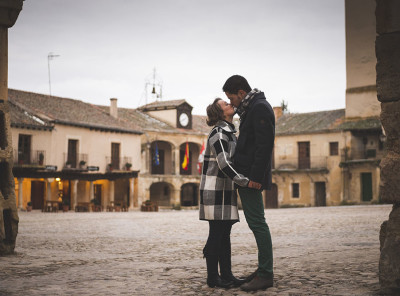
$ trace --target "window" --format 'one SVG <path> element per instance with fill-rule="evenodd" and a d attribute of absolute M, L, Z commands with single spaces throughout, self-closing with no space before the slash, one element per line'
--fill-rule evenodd
<path fill-rule="evenodd" d="M 111 163 L 112 169 L 117 170 L 121 169 L 120 168 L 120 144 L 118 143 L 111 143 Z"/>
<path fill-rule="evenodd" d="M 309 169 L 310 167 L 310 142 L 298 142 L 298 168 L 301 169 Z"/>
<path fill-rule="evenodd" d="M 72 168 L 76 168 L 77 167 L 78 155 L 77 156 L 78 150 L 78 140 L 69 139 L 68 142 L 68 147 L 67 160 L 66 165 L 70 165 Z"/>
<path fill-rule="evenodd" d="M 30 164 L 31 162 L 31 135 L 29 135 L 19 134 L 18 147 L 18 163 L 21 164 Z"/>
<path fill-rule="evenodd" d="M 366 158 L 376 158 L 376 149 L 367 149 L 366 154 Z"/>
<path fill-rule="evenodd" d="M 292 183 L 292 198 L 299 198 L 299 183 Z"/>
<path fill-rule="evenodd" d="M 338 152 L 338 142 L 331 142 L 329 143 L 330 145 L 330 155 L 332 156 L 340 154 Z"/>

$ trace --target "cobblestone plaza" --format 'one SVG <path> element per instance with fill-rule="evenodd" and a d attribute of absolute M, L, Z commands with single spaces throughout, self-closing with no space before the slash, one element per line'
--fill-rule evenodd
<path fill-rule="evenodd" d="M 44 213 L 37 211 L 19 213 L 20 219 L 15 255 L 0 257 L 0 295 L 247 295 L 238 288 L 228 290 L 209 288 L 206 284 L 206 268 L 202 253 L 208 231 L 208 223 L 198 220 L 198 211 L 179 211 L 108 213 Z M 278 209 L 266 210 L 266 217 L 272 234 L 274 253 L 275 286 L 265 291 L 259 291 L 251 294 L 259 295 L 377 295 L 379 291 L 378 270 L 379 254 L 379 231 L 381 223 L 387 219 L 391 208 L 390 204 L 369 206 L 356 206 Z M 257 262 L 256 243 L 241 211 L 241 222 L 234 225 L 232 231 L 232 255 L 233 273 L 237 276 L 245 275 L 255 270 Z"/>

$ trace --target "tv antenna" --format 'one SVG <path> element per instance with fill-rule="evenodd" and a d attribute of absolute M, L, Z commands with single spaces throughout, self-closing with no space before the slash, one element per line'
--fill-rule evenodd
<path fill-rule="evenodd" d="M 156 74 L 156 68 L 153 68 L 153 73 L 147 76 L 145 80 L 145 88 L 144 93 L 145 91 L 145 97 L 146 101 L 145 104 L 147 104 L 149 99 L 148 90 L 149 86 L 151 89 L 150 96 L 152 100 L 159 101 L 163 100 L 162 99 L 162 80 L 160 76 Z"/>

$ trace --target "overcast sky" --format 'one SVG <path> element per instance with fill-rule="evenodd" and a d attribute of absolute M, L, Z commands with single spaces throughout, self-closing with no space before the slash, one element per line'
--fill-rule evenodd
<path fill-rule="evenodd" d="M 48 62 L 47 55 L 52 52 L 61 56 L 50 61 L 52 94 L 107 106 L 111 97 L 118 97 L 118 107 L 135 108 L 146 103 L 144 92 L 146 79 L 151 79 L 154 66 L 163 84 L 163 100 L 185 99 L 194 107 L 193 114 L 205 114 L 205 108 L 216 97 L 224 97 L 222 86 L 227 78 L 235 73 L 245 76 L 252 87 L 263 90 L 272 106 L 278 106 L 283 99 L 287 101 L 291 112 L 304 112 L 345 108 L 345 53 L 344 0 L 338 0 L 118 0 L 27 0 L 14 27 L 9 30 L 9 88 L 49 94 Z M 153 100 L 149 94 L 147 103 Z"/>

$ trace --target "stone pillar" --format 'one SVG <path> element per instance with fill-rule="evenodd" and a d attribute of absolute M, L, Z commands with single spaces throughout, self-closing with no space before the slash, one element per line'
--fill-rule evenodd
<path fill-rule="evenodd" d="M 23 208 L 23 181 L 24 179 L 22 178 L 18 178 L 18 208 L 21 209 Z"/>
<path fill-rule="evenodd" d="M 93 181 L 90 181 L 89 192 L 89 202 L 93 200 L 94 198 L 94 185 Z"/>
<path fill-rule="evenodd" d="M 181 204 L 181 189 L 179 188 L 175 188 L 173 192 L 172 200 L 171 202 L 174 208 L 179 208 Z"/>
<path fill-rule="evenodd" d="M 51 201 L 51 184 L 53 181 L 53 179 L 47 179 L 46 182 L 46 201 Z"/>
<path fill-rule="evenodd" d="M 76 207 L 78 202 L 77 199 L 78 198 L 77 194 L 77 190 L 78 180 L 71 180 L 71 204 L 72 210 L 75 210 Z"/>
<path fill-rule="evenodd" d="M 178 145 L 174 150 L 174 174 L 176 175 L 180 175 L 180 148 Z"/>
<path fill-rule="evenodd" d="M 114 202 L 115 191 L 114 187 L 115 185 L 115 181 L 110 180 L 109 183 L 109 202 Z"/>
<path fill-rule="evenodd" d="M 381 171 L 380 194 L 382 201 L 393 204 L 393 208 L 388 220 L 383 223 L 381 227 L 380 239 L 381 243 L 381 252 L 379 266 L 379 278 L 382 290 L 390 292 L 400 293 L 400 181 L 400 2 L 396 0 L 377 0 L 376 15 L 376 22 L 377 35 L 375 45 L 377 61 L 376 69 L 377 73 L 377 87 L 378 99 L 381 103 L 381 121 L 387 137 L 386 144 L 386 149 L 387 153 L 380 163 Z"/>
<path fill-rule="evenodd" d="M 130 207 L 129 205 L 129 210 L 133 210 L 134 208 L 134 178 L 130 178 L 129 181 L 129 189 L 130 187 L 129 194 L 130 192 L 129 197 L 129 201 Z"/>
<path fill-rule="evenodd" d="M 18 231 L 18 225 L 19 219 L 16 204 L 15 187 L 14 178 L 12 172 L 13 160 L 9 111 L 7 103 L 8 97 L 8 29 L 14 25 L 23 6 L 23 0 L 0 0 L 0 255 L 10 254 L 14 252 L 16 239 Z"/>

